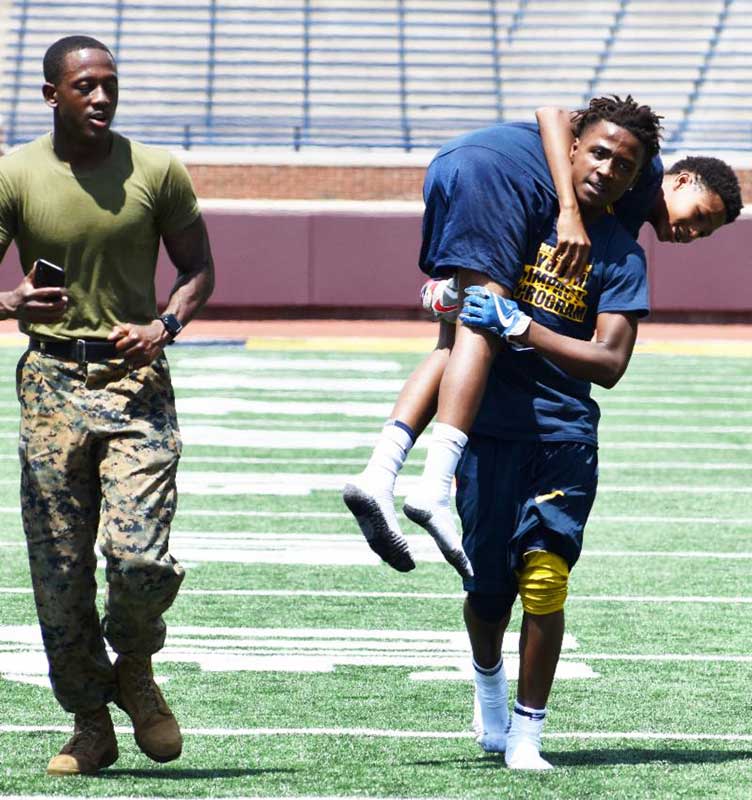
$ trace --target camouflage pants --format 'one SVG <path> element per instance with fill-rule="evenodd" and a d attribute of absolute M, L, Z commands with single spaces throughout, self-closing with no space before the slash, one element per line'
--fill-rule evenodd
<path fill-rule="evenodd" d="M 172 604 L 184 576 L 183 568 L 168 554 L 168 537 L 177 502 L 175 479 L 181 446 L 167 361 L 163 358 L 148 366 L 127 372 L 120 361 L 86 364 L 65 361 L 29 351 L 20 360 L 16 376 L 21 415 L 19 452 L 21 464 L 21 505 L 36 606 L 49 665 L 52 687 L 60 704 L 69 712 L 93 710 L 113 699 L 116 685 L 103 636 L 117 653 L 151 655 L 163 646 L 166 629 L 161 615 Z M 101 623 L 96 608 L 96 539 L 106 560 L 104 614 Z"/>

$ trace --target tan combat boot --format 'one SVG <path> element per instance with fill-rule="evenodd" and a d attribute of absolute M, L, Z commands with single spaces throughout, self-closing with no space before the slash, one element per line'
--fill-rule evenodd
<path fill-rule="evenodd" d="M 71 739 L 64 745 L 59 754 L 50 759 L 46 773 L 51 776 L 63 776 L 94 773 L 113 764 L 118 758 L 118 747 L 112 722 L 107 706 L 103 707 L 94 712 L 75 714 L 74 733 Z"/>
<path fill-rule="evenodd" d="M 150 656 L 119 655 L 115 663 L 115 668 L 118 690 L 117 705 L 129 715 L 133 724 L 135 740 L 141 751 L 151 759 L 158 762 L 167 762 L 179 758 L 182 748 L 182 737 L 177 721 L 166 703 L 158 686 L 154 681 Z"/>

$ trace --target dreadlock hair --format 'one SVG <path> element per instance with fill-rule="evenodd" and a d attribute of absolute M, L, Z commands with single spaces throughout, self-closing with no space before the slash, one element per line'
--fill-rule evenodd
<path fill-rule="evenodd" d="M 103 43 L 91 37 L 82 35 L 75 35 L 62 38 L 51 45 L 46 52 L 43 59 L 43 71 L 45 81 L 56 86 L 63 74 L 64 60 L 68 53 L 86 49 L 95 49 L 102 50 L 110 55 L 114 63 L 114 57 L 109 49 Z"/>
<path fill-rule="evenodd" d="M 638 105 L 630 94 L 623 100 L 617 95 L 600 97 L 591 99 L 588 107 L 575 112 L 572 118 L 573 134 L 579 139 L 587 128 L 602 120 L 618 125 L 633 134 L 643 146 L 645 154 L 644 163 L 650 161 L 660 151 L 661 125 L 661 117 L 653 113 L 652 109 L 646 105 Z"/>
<path fill-rule="evenodd" d="M 724 204 L 726 216 L 726 224 L 734 221 L 739 215 L 743 206 L 739 181 L 732 168 L 722 160 L 713 157 L 691 156 L 677 161 L 665 174 L 677 174 L 681 172 L 691 173 L 703 187 L 718 195 Z"/>

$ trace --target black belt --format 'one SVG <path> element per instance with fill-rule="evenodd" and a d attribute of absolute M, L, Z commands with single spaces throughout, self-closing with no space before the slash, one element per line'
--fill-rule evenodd
<path fill-rule="evenodd" d="M 42 340 L 31 338 L 29 342 L 29 350 L 39 352 L 65 360 L 76 361 L 80 363 L 97 362 L 124 357 L 116 349 L 114 343 L 106 340 L 90 340 L 80 339 L 60 341 Z"/>

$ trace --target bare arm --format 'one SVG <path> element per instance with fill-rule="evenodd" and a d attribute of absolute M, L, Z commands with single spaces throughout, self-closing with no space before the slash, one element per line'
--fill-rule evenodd
<path fill-rule="evenodd" d="M 15 289 L 7 292 L 0 292 L 0 319 L 12 318 L 28 322 L 48 324 L 60 321 L 68 307 L 68 296 L 64 288 L 56 287 L 34 287 L 34 280 L 36 269 L 35 265 Z M 7 245 L 0 250 L 0 261 L 5 256 Z"/>
<path fill-rule="evenodd" d="M 514 338 L 516 342 L 530 346 L 542 355 L 574 377 L 593 382 L 606 388 L 613 388 L 625 372 L 630 360 L 636 339 L 638 326 L 636 317 L 630 314 L 614 313 L 603 313 L 598 315 L 595 337 L 589 342 L 561 335 L 533 321 L 524 335 Z"/>
<path fill-rule="evenodd" d="M 536 110 L 536 118 L 539 125 L 544 151 L 558 197 L 560 210 L 557 226 L 558 241 L 553 257 L 560 276 L 577 277 L 581 275 L 587 263 L 590 249 L 590 241 L 584 226 L 574 190 L 570 156 L 570 150 L 574 140 L 569 112 L 562 108 L 546 106 Z"/>
<path fill-rule="evenodd" d="M 179 274 L 172 291 L 165 312 L 174 314 L 183 325 L 187 324 L 198 312 L 212 293 L 214 286 L 214 266 L 207 232 L 203 219 L 199 217 L 185 229 L 163 236 L 166 249 Z M 115 326 L 108 339 L 115 341 L 117 349 L 135 366 L 148 364 L 158 356 L 164 346 L 169 343 L 169 337 L 161 321 L 158 319 L 147 325 L 124 324 Z"/>

